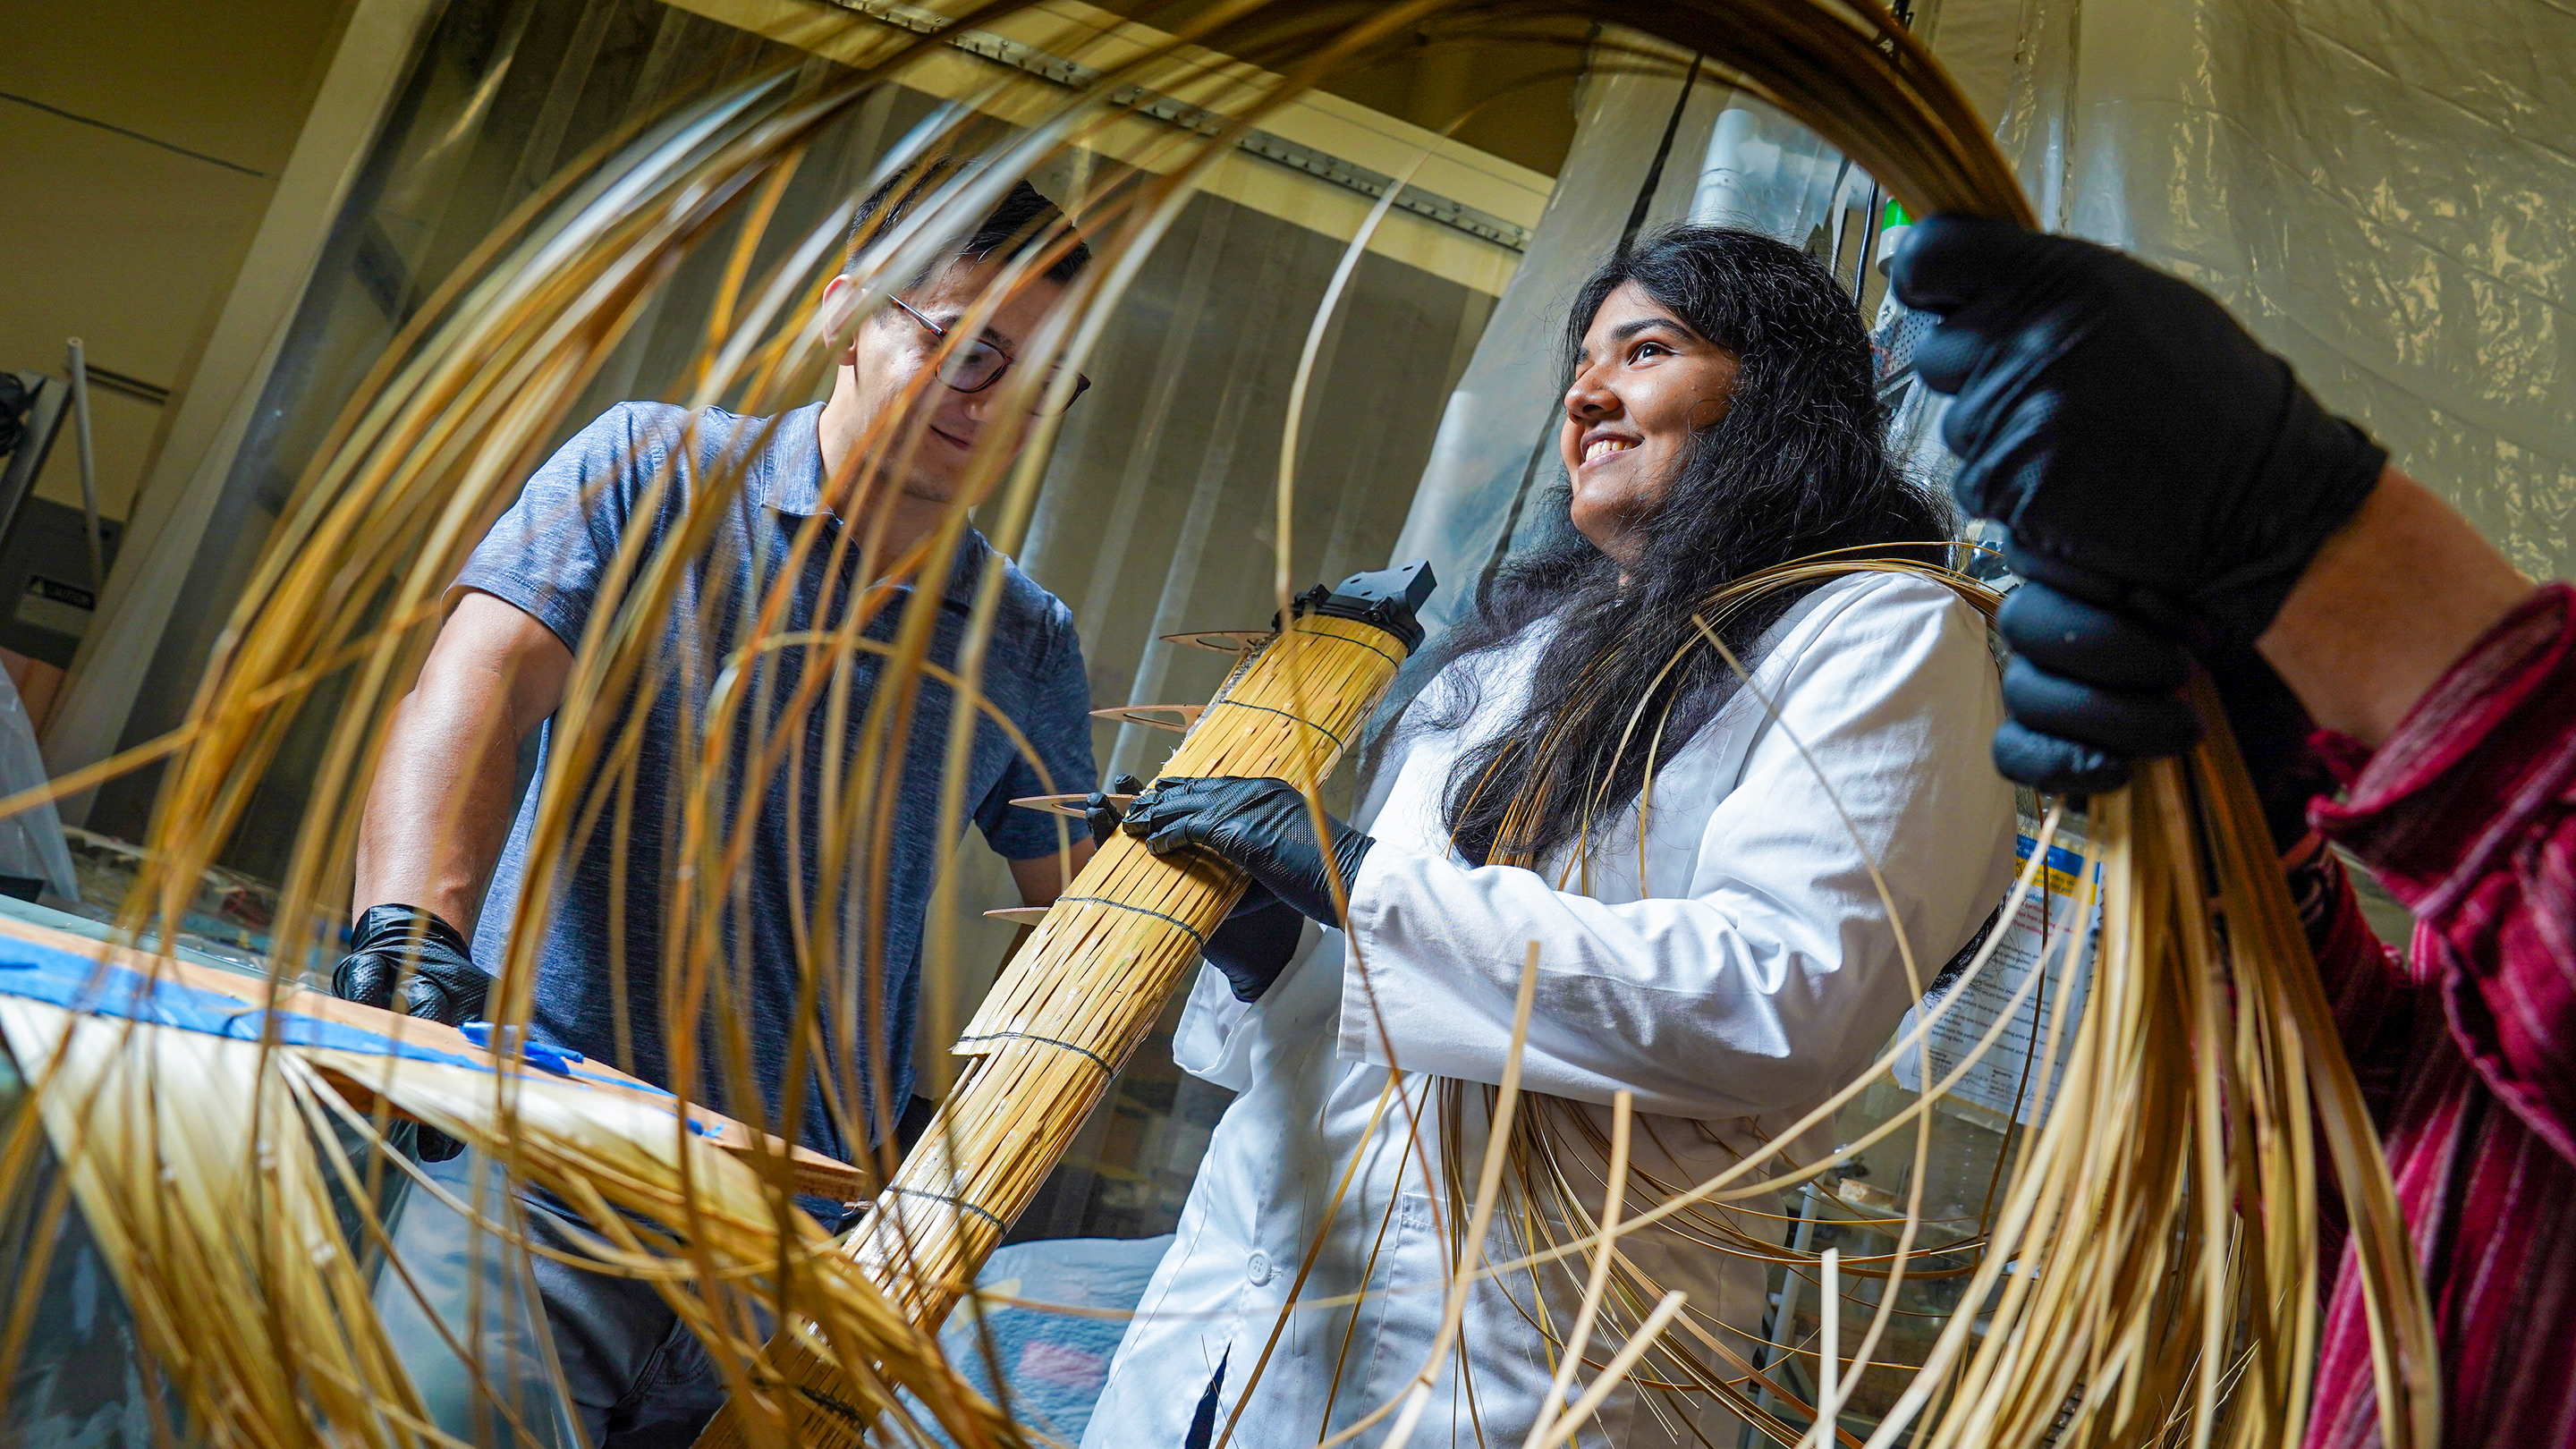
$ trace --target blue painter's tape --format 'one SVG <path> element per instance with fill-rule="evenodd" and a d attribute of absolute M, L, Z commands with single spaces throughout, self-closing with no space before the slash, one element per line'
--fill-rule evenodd
<path fill-rule="evenodd" d="M 258 1041 L 274 1015 L 277 1039 L 286 1045 L 337 1050 L 492 1071 L 491 1061 L 364 1028 L 288 1011 L 272 1013 L 227 994 L 169 979 L 154 980 L 129 968 L 28 941 L 0 939 L 0 992 L 94 1015 L 125 1019 L 237 1040 Z M 647 1084 L 573 1070 L 581 1055 L 530 1041 L 526 1060 L 559 1076 L 670 1096 Z"/>
<path fill-rule="evenodd" d="M 533 1066 L 559 1076 L 572 1077 L 571 1065 L 585 1060 L 583 1054 L 536 1040 L 524 1033 L 496 1032 L 494 1024 L 483 1020 L 463 1022 L 457 1029 L 472 1044 L 504 1056 L 517 1055 Z M 496 1033 L 500 1038 L 500 1045 L 495 1045 Z"/>

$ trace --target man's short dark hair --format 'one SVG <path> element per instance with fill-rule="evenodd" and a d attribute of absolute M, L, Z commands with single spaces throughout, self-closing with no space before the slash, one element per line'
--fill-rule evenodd
<path fill-rule="evenodd" d="M 918 287 L 949 262 L 1007 260 L 1041 248 L 1051 257 L 1041 274 L 1058 283 L 1070 282 L 1089 263 L 1091 252 L 1062 210 L 1024 179 L 1017 181 L 972 233 L 958 239 L 944 260 L 932 263 L 911 284 Z M 879 185 L 857 208 L 845 257 L 844 272 L 854 269 L 867 246 L 889 230 L 917 204 L 964 169 L 954 158 L 939 157 L 913 163 Z"/>

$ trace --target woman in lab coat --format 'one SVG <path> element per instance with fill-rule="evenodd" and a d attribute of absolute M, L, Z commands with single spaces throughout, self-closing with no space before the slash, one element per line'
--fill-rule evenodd
<path fill-rule="evenodd" d="M 1614 1095 L 1635 1095 L 1630 1215 L 1758 1151 L 1870 1065 L 1929 974 L 1973 937 L 2009 885 L 2012 797 L 1986 757 L 2001 708 L 1981 618 L 1938 584 L 1866 573 L 1777 598 L 1719 631 L 1753 680 L 1746 688 L 1710 648 L 1662 676 L 1709 590 L 1765 566 L 1831 550 L 1948 537 L 1943 511 L 1886 459 L 1867 340 L 1847 294 L 1802 253 L 1752 233 L 1685 227 L 1646 237 L 1590 279 L 1569 316 L 1560 535 L 1492 579 L 1378 762 L 1371 834 L 1332 821 L 1330 864 L 1297 792 L 1276 780 L 1163 780 L 1124 819 L 1160 853 L 1196 849 L 1246 869 L 1256 885 L 1213 943 L 1174 1044 L 1179 1065 L 1236 1092 L 1088 1424 L 1087 1449 L 1183 1445 L 1200 1417 L 1246 1447 L 1311 1446 L 1429 1384 L 1412 1445 L 1519 1445 L 1540 1409 L 1585 1276 L 1584 1257 L 1489 1278 L 1470 1290 L 1458 1351 L 1430 1363 L 1484 1144 L 1490 1088 L 1504 1078 L 1523 958 L 1538 943 L 1536 1005 L 1521 1064 L 1526 1116 L 1554 1123 L 1545 1163 L 1516 1160 L 1484 1250 L 1493 1263 L 1542 1247 L 1525 1225 L 1597 1212 Z M 1701 1210 L 1623 1241 L 1637 1280 L 1690 1295 L 1669 1342 L 1708 1371 L 1738 1381 L 1759 1337 L 1764 1264 L 1721 1246 L 1781 1241 L 1778 1197 Z M 1623 1384 L 1583 1433 L 1583 1443 L 1734 1445 L 1737 1422 L 1704 1391 Z M 1759 1173 L 1817 1159 L 1833 1146 L 1819 1129 Z M 1298 927 L 1340 921 L 1328 876 L 1347 882 L 1348 931 Z M 1620 739 L 1633 719 L 1661 732 L 1652 753 Z M 1620 1340 L 1595 1338 L 1577 1393 Z M 1581 1201 L 1533 1201 L 1544 1179 Z M 1687 1380 L 1667 1354 L 1654 1379 Z"/>

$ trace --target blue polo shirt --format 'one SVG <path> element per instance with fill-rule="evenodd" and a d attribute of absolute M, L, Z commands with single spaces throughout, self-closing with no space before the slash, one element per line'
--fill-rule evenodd
<path fill-rule="evenodd" d="M 744 466 L 742 488 L 680 565 L 660 626 L 659 659 L 622 695 L 618 727 L 635 729 L 631 766 L 601 764 L 584 783 L 577 832 L 539 937 L 534 1034 L 669 1087 L 668 1028 L 694 1016 L 701 1046 L 691 1096 L 739 1117 L 778 1122 L 797 1034 L 804 1033 L 801 1141 L 834 1157 L 854 1161 L 873 1126 L 847 1139 L 827 1100 L 852 1122 L 869 1125 L 879 1069 L 897 1116 L 909 1094 L 923 920 L 935 874 L 956 843 L 937 829 L 953 694 L 925 678 L 896 748 L 879 755 L 901 773 L 858 808 L 860 745 L 884 661 L 874 653 L 832 657 L 807 636 L 843 626 L 870 586 L 856 571 L 857 536 L 836 565 L 832 546 L 843 525 L 823 507 L 817 404 L 766 422 L 711 410 L 695 415 L 669 405 L 627 402 L 611 409 L 555 453 L 473 555 L 455 585 L 497 596 L 541 621 L 577 653 L 622 547 L 641 545 L 633 579 L 683 542 L 688 502 L 730 462 Z M 965 814 L 1005 858 L 1047 857 L 1059 848 L 1058 817 L 1008 806 L 1011 797 L 1093 788 L 1088 688 L 1070 611 L 1006 561 L 1001 605 L 982 668 L 982 694 L 1034 747 L 1029 759 L 986 713 L 978 719 L 963 795 Z M 888 645 L 912 609 L 937 609 L 931 662 L 955 670 L 975 588 L 993 550 L 972 534 L 940 593 L 879 586 L 864 639 Z M 557 761 L 551 720 L 538 775 L 522 803 L 479 920 L 474 955 L 488 971 L 502 968 L 539 803 Z M 817 529 L 765 648 L 743 648 L 801 530 Z M 692 815 L 750 843 L 738 867 L 685 858 Z M 705 916 L 688 892 L 720 892 L 721 941 L 679 939 L 675 926 Z M 748 788 L 761 740 L 776 740 L 777 764 L 756 796 Z M 718 709 L 732 717 L 731 745 L 709 745 Z M 840 817 L 825 820 L 825 779 L 839 776 Z M 800 1001 L 800 962 L 818 971 L 818 995 Z M 826 759 L 836 711 L 845 721 L 838 758 Z M 825 843 L 846 852 L 826 880 Z M 761 1095 L 757 1107 L 738 1101 L 746 1082 Z"/>

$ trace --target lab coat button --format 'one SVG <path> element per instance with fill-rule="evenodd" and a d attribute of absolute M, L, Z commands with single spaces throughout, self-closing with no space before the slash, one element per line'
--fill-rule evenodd
<path fill-rule="evenodd" d="M 1246 1268 L 1248 1280 L 1255 1286 L 1267 1285 L 1274 1276 L 1274 1268 L 1271 1258 L 1263 1251 L 1255 1250 L 1248 1256 Z"/>

